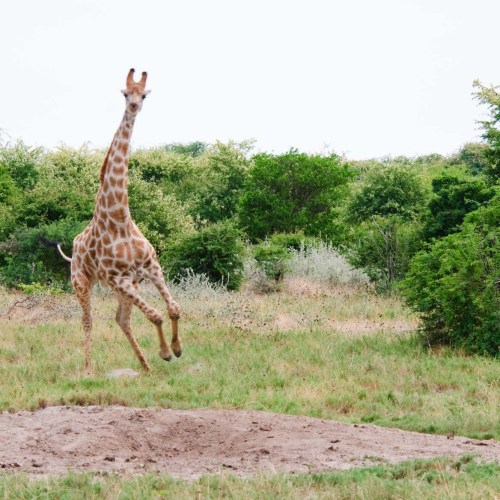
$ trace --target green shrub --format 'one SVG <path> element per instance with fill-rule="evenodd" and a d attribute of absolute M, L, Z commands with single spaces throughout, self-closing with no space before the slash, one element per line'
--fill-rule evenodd
<path fill-rule="evenodd" d="M 258 266 L 267 278 L 279 282 L 283 280 L 287 267 L 287 262 L 290 258 L 290 254 L 287 248 L 283 246 L 270 243 L 267 241 L 258 245 L 254 248 L 253 255 Z"/>
<path fill-rule="evenodd" d="M 33 227 L 49 224 L 54 221 L 70 218 L 77 221 L 89 220 L 92 216 L 99 183 L 99 170 L 103 159 L 101 153 L 82 148 L 77 150 L 66 148 L 61 148 L 45 155 L 42 160 L 42 165 L 37 172 L 37 181 L 30 190 L 26 192 L 20 211 L 19 217 L 20 223 Z"/>
<path fill-rule="evenodd" d="M 456 231 L 462 223 L 466 214 L 475 210 L 492 198 L 495 192 L 492 187 L 488 187 L 484 181 L 476 178 L 472 179 L 461 179 L 455 176 L 447 175 L 443 175 L 432 180 L 432 187 L 434 196 L 429 203 L 429 214 L 426 218 L 424 230 L 425 238 L 430 239 L 436 237 L 442 237 Z"/>
<path fill-rule="evenodd" d="M 349 255 L 349 261 L 357 268 L 362 268 L 376 284 L 379 290 L 385 291 L 391 289 L 393 285 L 404 277 L 409 267 L 412 257 L 421 249 L 422 241 L 422 226 L 417 220 L 410 222 L 395 216 L 390 217 L 372 217 L 372 219 L 361 224 L 357 227 L 351 245 L 352 251 Z"/>
<path fill-rule="evenodd" d="M 36 184 L 41 163 L 45 153 L 42 148 L 30 148 L 21 141 L 11 145 L 7 145 L 0 147 L 0 162 L 8 171 L 18 187 L 23 190 L 31 189 Z"/>
<path fill-rule="evenodd" d="M 69 264 L 62 259 L 58 251 L 51 247 L 46 247 L 41 240 L 42 236 L 61 243 L 66 253 L 71 254 L 72 242 L 75 236 L 83 230 L 89 221 L 75 221 L 71 219 L 65 219 L 35 228 L 19 228 L 12 234 L 8 240 L 0 244 L 0 283 L 7 287 L 18 287 L 22 284 L 28 284 L 37 283 L 64 288 L 69 288 Z"/>
<path fill-rule="evenodd" d="M 248 176 L 250 162 L 247 155 L 252 144 L 230 142 L 226 144 L 219 142 L 205 149 L 204 155 L 197 160 L 197 184 L 190 194 L 190 213 L 198 220 L 211 223 L 233 218 L 237 212 L 237 206 L 243 187 Z"/>
<path fill-rule="evenodd" d="M 199 274 L 204 274 L 214 283 L 222 283 L 230 290 L 237 290 L 241 286 L 243 275 L 244 246 L 242 241 L 240 232 L 231 221 L 222 221 L 208 226 L 195 233 L 182 237 L 179 241 L 172 245 L 168 249 L 161 257 L 163 267 L 169 277 L 176 281 L 192 273 Z"/>
<path fill-rule="evenodd" d="M 426 250 L 416 255 L 412 262 L 408 274 L 401 285 L 410 305 L 421 314 L 423 322 L 422 331 L 425 341 L 431 344 L 447 344 L 479 353 L 487 353 L 498 356 L 500 346 L 500 196 L 498 194 L 489 204 L 468 215 L 460 231 L 438 240 Z"/>
<path fill-rule="evenodd" d="M 373 217 L 379 217 L 396 216 L 403 220 L 413 220 L 421 215 L 426 206 L 427 194 L 420 179 L 415 172 L 404 166 L 395 165 L 372 169 L 366 176 L 359 191 L 353 197 L 348 207 L 348 216 L 349 220 L 360 223 L 369 220 Z"/>
<path fill-rule="evenodd" d="M 347 184 L 354 174 L 349 167 L 336 156 L 307 155 L 293 150 L 279 156 L 264 153 L 253 156 L 254 164 L 251 168 L 239 204 L 238 213 L 242 226 L 254 242 L 276 232 L 293 232 L 301 230 L 307 235 L 330 237 L 335 219 L 337 205 L 346 193 Z"/>
<path fill-rule="evenodd" d="M 130 211 L 133 219 L 160 256 L 171 243 L 183 235 L 192 233 L 194 229 L 193 221 L 179 201 L 172 195 L 166 194 L 155 184 L 144 180 L 135 173 L 130 175 L 130 181 L 128 186 Z"/>

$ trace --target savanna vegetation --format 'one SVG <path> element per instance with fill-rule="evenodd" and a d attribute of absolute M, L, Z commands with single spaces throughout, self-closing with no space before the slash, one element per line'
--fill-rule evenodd
<path fill-rule="evenodd" d="M 354 162 L 335 154 L 311 155 L 293 149 L 283 154 L 254 153 L 252 142 L 172 144 L 131 152 L 129 179 L 130 205 L 133 218 L 156 249 L 170 284 L 182 307 L 186 353 L 166 370 L 156 353 L 156 340 L 146 319 L 134 315 L 133 328 L 155 371 L 133 379 L 106 379 L 109 367 L 137 361 L 113 320 L 115 303 L 105 290 L 98 289 L 95 315 L 94 376 L 83 378 L 78 304 L 69 293 L 68 264 L 41 239 L 58 240 L 69 254 L 72 241 L 92 217 L 99 170 L 106 151 L 63 148 L 49 151 L 20 142 L 0 144 L 0 317 L 7 319 L 0 328 L 0 410 L 35 409 L 57 404 L 118 404 L 140 406 L 249 408 L 396 427 L 416 431 L 499 439 L 500 323 L 500 93 L 475 82 L 476 98 L 490 113 L 483 123 L 483 142 L 466 144 L 450 156 L 392 157 Z M 481 465 L 468 458 L 376 467 L 347 473 L 252 478 L 206 478 L 189 484 L 155 476 L 126 480 L 78 475 L 33 482 L 6 478 L 0 482 L 0 493 L 5 496 L 61 498 L 62 493 L 82 491 L 82 496 L 126 497 L 161 496 L 167 491 L 181 497 L 316 496 L 350 498 L 356 495 L 423 498 L 447 496 L 493 497 L 499 492 L 498 465 Z M 146 285 L 144 292 L 148 301 L 162 307 Z"/>
<path fill-rule="evenodd" d="M 500 273 L 499 228 L 500 100 L 497 90 L 475 82 L 476 99 L 489 110 L 489 118 L 482 122 L 484 143 L 466 144 L 448 158 L 436 154 L 414 158 L 398 157 L 354 162 L 334 154 L 312 155 L 293 150 L 283 154 L 252 153 L 252 143 L 170 144 L 153 149 L 133 151 L 130 161 L 130 204 L 134 219 L 156 248 L 168 277 L 175 282 L 191 273 L 206 275 L 213 283 L 223 283 L 229 290 L 237 290 L 243 285 L 245 260 L 254 259 L 263 275 L 262 290 L 277 291 L 294 250 L 329 245 L 347 258 L 351 265 L 367 274 L 378 291 L 402 294 L 422 318 L 422 339 L 426 345 L 446 344 L 478 353 L 498 356 L 500 341 Z M 54 292 L 69 290 L 67 264 L 51 249 L 40 244 L 43 237 L 59 241 L 69 253 L 72 241 L 91 218 L 104 151 L 62 148 L 50 152 L 18 142 L 0 145 L 0 285 L 27 291 L 48 288 Z"/>

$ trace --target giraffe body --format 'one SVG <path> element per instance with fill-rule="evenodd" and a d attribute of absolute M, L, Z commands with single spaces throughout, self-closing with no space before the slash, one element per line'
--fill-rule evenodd
<path fill-rule="evenodd" d="M 98 282 L 111 287 L 115 292 L 119 305 L 116 315 L 116 320 L 129 341 L 143 367 L 147 371 L 151 370 L 132 333 L 130 318 L 132 307 L 137 306 L 156 327 L 160 345 L 160 356 L 166 360 L 171 360 L 172 352 L 179 357 L 182 352 L 182 346 L 178 334 L 179 307 L 172 297 L 165 283 L 155 250 L 132 220 L 128 204 L 128 193 L 127 189 L 129 144 L 136 115 L 141 109 L 143 100 L 149 92 L 145 90 L 147 73 L 143 73 L 141 81 L 136 83 L 133 78 L 134 70 L 130 70 L 127 80 L 127 87 L 123 92 L 127 102 L 125 113 L 102 166 L 100 176 L 101 183 L 97 196 L 93 217 L 86 229 L 74 239 L 71 263 L 71 280 L 83 312 L 82 320 L 85 338 L 85 363 L 87 372 L 91 373 L 91 337 L 92 323 L 90 307 L 90 298 L 92 287 Z M 165 301 L 173 332 L 171 347 L 165 340 L 162 325 L 163 321 L 161 313 L 150 306 L 146 302 L 139 294 L 139 281 L 146 278 L 156 286 Z"/>

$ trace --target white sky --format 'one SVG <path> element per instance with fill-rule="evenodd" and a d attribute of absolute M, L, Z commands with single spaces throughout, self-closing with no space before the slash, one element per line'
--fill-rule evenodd
<path fill-rule="evenodd" d="M 1 95 L 0 128 L 10 139 L 52 148 L 62 144 L 78 147 L 87 142 L 96 147 L 107 147 L 123 114 L 124 102 L 121 93 L 129 67 L 149 72 L 148 87 L 153 90 L 135 124 L 133 147 L 140 147 L 175 142 L 257 139 L 257 150 L 281 152 L 293 147 L 309 152 L 319 152 L 329 149 L 353 159 L 404 154 L 451 153 L 468 141 L 479 140 L 480 133 L 476 121 L 487 113 L 472 97 L 472 82 L 477 78 L 486 85 L 500 84 L 500 0 L 135 0 L 5 0 L 0 3 Z"/>

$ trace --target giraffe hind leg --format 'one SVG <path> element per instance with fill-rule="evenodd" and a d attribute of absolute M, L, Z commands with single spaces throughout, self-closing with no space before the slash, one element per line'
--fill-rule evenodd
<path fill-rule="evenodd" d="M 133 305 L 126 297 L 120 294 L 117 294 L 119 304 L 116 316 L 116 321 L 124 333 L 142 366 L 145 371 L 150 371 L 151 369 L 144 356 L 132 332 L 130 319 Z"/>
<path fill-rule="evenodd" d="M 82 309 L 82 323 L 84 334 L 85 367 L 85 371 L 89 376 L 92 372 L 91 354 L 92 346 L 92 340 L 91 336 L 92 330 L 91 305 L 90 296 L 91 298 L 91 285 L 88 279 L 83 276 L 79 276 L 72 280 L 76 295 Z"/>

